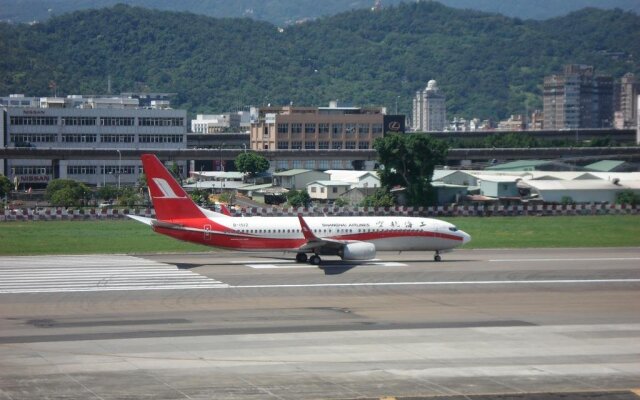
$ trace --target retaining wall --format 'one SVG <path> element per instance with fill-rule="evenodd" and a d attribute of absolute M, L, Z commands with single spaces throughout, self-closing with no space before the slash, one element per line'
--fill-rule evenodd
<path fill-rule="evenodd" d="M 372 208 L 354 207 L 319 207 L 307 209 L 281 208 L 276 207 L 254 208 L 243 208 L 232 211 L 233 216 L 294 216 L 300 213 L 307 216 L 322 216 L 326 215 L 347 216 L 401 216 L 424 217 L 480 217 L 503 216 L 549 216 L 572 215 L 640 215 L 640 205 L 600 204 L 572 204 L 568 205 L 548 204 L 506 205 L 473 205 L 465 206 L 413 207 Z M 143 208 L 125 209 L 99 209 L 95 208 L 75 209 L 56 208 L 7 210 L 0 214 L 0 221 L 45 220 L 88 220 L 119 219 L 126 218 L 127 214 L 149 217 L 155 217 L 154 209 Z"/>

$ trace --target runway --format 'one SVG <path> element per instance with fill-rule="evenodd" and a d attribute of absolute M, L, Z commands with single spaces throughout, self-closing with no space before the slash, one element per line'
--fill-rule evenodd
<path fill-rule="evenodd" d="M 539 399 L 555 397 L 544 393 L 564 393 L 565 399 L 638 399 L 632 391 L 640 388 L 640 248 L 590 249 L 464 250 L 443 254 L 443 262 L 433 263 L 431 253 L 381 253 L 378 260 L 361 264 L 344 263 L 327 256 L 321 268 L 292 262 L 291 255 L 216 252 L 203 254 L 36 257 L 0 257 L 0 399 L 76 398 L 81 399 L 157 398 L 168 399 L 360 399 L 390 397 L 473 399 L 479 398 Z"/>

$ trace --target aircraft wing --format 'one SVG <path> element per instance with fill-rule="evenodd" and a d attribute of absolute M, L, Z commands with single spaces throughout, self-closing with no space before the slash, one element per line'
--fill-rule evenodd
<path fill-rule="evenodd" d="M 309 227 L 301 214 L 297 214 L 299 219 L 303 234 L 307 242 L 297 249 L 302 252 L 309 251 L 320 248 L 326 248 L 338 250 L 348 243 L 347 241 L 343 241 L 325 238 L 320 238 L 315 235 Z"/>

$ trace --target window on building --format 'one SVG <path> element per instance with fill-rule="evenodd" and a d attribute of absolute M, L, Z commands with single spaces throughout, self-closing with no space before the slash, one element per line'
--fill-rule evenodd
<path fill-rule="evenodd" d="M 316 186 L 311 186 L 310 188 L 310 192 L 312 193 L 316 193 L 316 188 L 317 190 Z"/>
<path fill-rule="evenodd" d="M 135 134 L 101 134 L 100 141 L 103 143 L 133 143 L 135 140 Z M 153 136 L 151 135 L 145 135 L 148 136 Z M 141 141 L 142 143 L 142 138 Z"/>
<path fill-rule="evenodd" d="M 356 142 L 354 141 L 346 141 L 345 144 L 345 149 L 350 149 L 348 150 L 356 149 Z"/>
<path fill-rule="evenodd" d="M 77 126 L 87 126 L 96 125 L 96 118 L 94 117 L 76 117 L 70 116 L 72 117 L 62 117 L 62 125 Z"/>
<path fill-rule="evenodd" d="M 358 124 L 358 133 L 360 137 L 366 137 L 369 135 L 370 125 L 368 124 Z"/>
<path fill-rule="evenodd" d="M 51 143 L 57 141 L 57 134 L 10 134 L 10 141 L 16 144 L 39 143 Z"/>
<path fill-rule="evenodd" d="M 58 125 L 58 117 L 36 116 L 10 116 L 10 123 L 13 125 L 34 125 L 39 126 L 44 125 L 48 126 L 53 125 Z"/>
<path fill-rule="evenodd" d="M 288 134 L 289 130 L 289 124 L 285 123 L 278 123 L 277 126 L 277 130 L 278 134 Z"/>
<path fill-rule="evenodd" d="M 315 150 L 316 148 L 316 142 L 314 141 L 306 141 L 305 144 L 305 149 L 308 150 Z"/>
<path fill-rule="evenodd" d="M 320 160 L 319 159 L 318 164 L 319 169 L 324 170 L 329 169 L 329 161 L 327 160 Z"/>
<path fill-rule="evenodd" d="M 316 132 L 316 124 L 314 123 L 305 123 L 304 127 L 305 131 L 305 134 L 315 134 Z"/>
<path fill-rule="evenodd" d="M 300 141 L 292 141 L 291 144 L 291 149 L 295 150 L 299 150 L 302 149 L 302 142 Z"/>
<path fill-rule="evenodd" d="M 335 150 L 338 150 L 343 148 L 343 142 L 337 141 L 333 141 L 331 144 L 331 148 Z"/>
<path fill-rule="evenodd" d="M 332 193 L 338 193 L 338 187 L 334 187 L 336 186 L 332 187 Z"/>
<path fill-rule="evenodd" d="M 343 137 L 343 125 L 341 124 L 332 124 L 331 129 L 332 134 L 332 138 L 337 138 L 339 139 Z"/>
<path fill-rule="evenodd" d="M 383 132 L 383 124 L 380 123 L 376 123 L 371 125 L 372 135 L 376 137 L 382 136 Z"/>
<path fill-rule="evenodd" d="M 184 118 L 160 117 L 141 117 L 138 121 L 140 126 L 169 126 L 178 127 L 184 125 Z"/>
<path fill-rule="evenodd" d="M 301 134 L 302 132 L 302 123 L 292 123 L 291 126 L 291 134 Z"/>
<path fill-rule="evenodd" d="M 296 169 L 301 169 L 303 167 L 303 163 L 302 160 L 293 160 L 293 168 Z"/>
<path fill-rule="evenodd" d="M 318 149 L 322 150 L 326 150 L 329 149 L 329 141 L 321 141 L 319 142 L 318 143 Z"/>
<path fill-rule="evenodd" d="M 67 166 L 67 174 L 70 175 L 92 175 L 96 174 L 97 167 L 95 166 L 68 165 L 70 166 Z"/>
<path fill-rule="evenodd" d="M 345 136 L 349 138 L 351 137 L 355 137 L 356 133 L 356 124 L 354 123 L 348 123 L 346 124 L 345 125 Z"/>
<path fill-rule="evenodd" d="M 184 140 L 184 135 L 163 135 L 143 134 L 139 134 L 139 142 L 142 143 L 182 143 Z"/>
<path fill-rule="evenodd" d="M 304 168 L 309 169 L 314 169 L 315 167 L 315 161 L 313 160 L 305 160 L 304 167 Z"/>
<path fill-rule="evenodd" d="M 358 145 L 358 149 L 364 150 L 369 149 L 370 143 L 371 142 L 365 141 L 359 141 Z"/>
<path fill-rule="evenodd" d="M 278 150 L 288 150 L 289 148 L 289 141 L 278 141 Z"/>
<path fill-rule="evenodd" d="M 136 120 L 132 117 L 100 117 L 100 125 L 103 126 L 134 126 L 134 121 Z"/>
<path fill-rule="evenodd" d="M 319 123 L 318 126 L 318 130 L 319 134 L 328 134 L 330 129 L 330 127 L 329 123 Z"/>
<path fill-rule="evenodd" d="M 67 143 L 93 143 L 97 141 L 97 135 L 95 134 L 63 134 L 62 137 L 62 142 Z"/>

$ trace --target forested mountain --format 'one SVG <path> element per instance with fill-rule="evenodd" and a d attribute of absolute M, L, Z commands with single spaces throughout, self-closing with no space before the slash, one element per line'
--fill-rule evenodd
<path fill-rule="evenodd" d="M 230 17 L 247 17 L 270 22 L 277 25 L 287 24 L 301 20 L 333 15 L 350 10 L 371 8 L 376 0 L 194 0 L 15 0 L 0 0 L 0 21 L 22 22 L 43 21 L 53 16 L 84 9 L 97 9 L 111 6 L 120 3 L 154 9 L 170 11 L 185 11 L 219 18 Z M 619 8 L 640 13 L 640 2 L 636 0 L 509 0 L 438 0 L 443 4 L 452 7 L 498 13 L 508 16 L 524 19 L 544 19 L 561 16 L 573 11 L 588 7 L 607 9 Z M 401 1 L 409 2 L 421 0 L 382 0 L 382 6 L 398 5 Z"/>
<path fill-rule="evenodd" d="M 618 78 L 627 72 L 640 73 L 640 17 L 634 13 L 588 9 L 546 21 L 526 21 L 473 11 L 452 9 L 434 2 L 421 2 L 389 7 L 380 12 L 357 10 L 280 30 L 273 25 L 248 19 L 216 19 L 192 14 L 155 11 L 122 5 L 96 11 L 83 11 L 61 16 L 33 26 L 0 24 L 0 93 L 49 94 L 49 81 L 56 81 L 59 94 L 101 94 L 107 92 L 107 80 L 111 77 L 113 93 L 146 90 L 178 93 L 172 104 L 197 112 L 220 112 L 248 105 L 272 104 L 325 105 L 333 98 L 357 105 L 385 105 L 393 111 L 397 99 L 400 112 L 410 113 L 412 95 L 433 78 L 446 95 L 449 116 L 503 117 L 541 106 L 541 86 L 544 75 L 561 72 L 565 63 L 593 64 L 598 72 L 611 74 Z"/>

